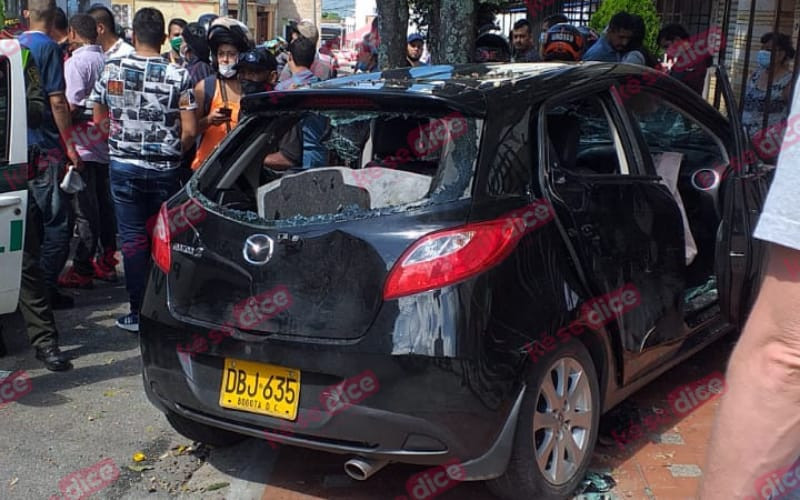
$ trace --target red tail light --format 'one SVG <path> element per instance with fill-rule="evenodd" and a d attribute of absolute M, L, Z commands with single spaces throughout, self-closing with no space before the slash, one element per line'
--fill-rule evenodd
<path fill-rule="evenodd" d="M 154 262 L 164 273 L 168 273 L 171 266 L 171 236 L 168 218 L 168 212 L 165 202 L 161 207 L 155 222 L 152 233 L 152 239 L 151 254 Z"/>
<path fill-rule="evenodd" d="M 388 300 L 450 285 L 469 278 L 493 267 L 509 255 L 524 234 L 543 225 L 553 218 L 552 209 L 546 201 L 539 201 L 495 220 L 471 224 L 458 228 L 432 233 L 423 237 L 406 250 L 389 273 L 384 289 L 384 299 Z"/>

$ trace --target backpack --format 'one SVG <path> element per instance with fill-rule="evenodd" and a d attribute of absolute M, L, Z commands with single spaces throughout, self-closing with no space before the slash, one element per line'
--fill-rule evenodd
<path fill-rule="evenodd" d="M 211 110 L 211 105 L 216 89 L 216 74 L 211 74 L 203 79 L 204 99 L 204 116 L 209 115 Z"/>

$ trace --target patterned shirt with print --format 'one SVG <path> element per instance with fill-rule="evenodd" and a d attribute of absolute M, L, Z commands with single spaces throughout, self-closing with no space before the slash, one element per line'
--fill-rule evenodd
<path fill-rule="evenodd" d="M 108 61 L 88 100 L 106 106 L 109 110 L 110 125 L 109 130 L 109 146 L 111 159 L 148 169 L 167 170 L 179 167 L 181 157 L 181 125 L 180 112 L 197 109 L 191 80 L 187 71 L 169 63 L 161 57 L 142 57 L 134 55 Z"/>
<path fill-rule="evenodd" d="M 135 51 L 134 47 L 121 38 L 118 38 L 116 42 L 106 51 L 104 53 L 106 60 L 111 60 L 109 59 L 124 57 L 132 55 Z"/>

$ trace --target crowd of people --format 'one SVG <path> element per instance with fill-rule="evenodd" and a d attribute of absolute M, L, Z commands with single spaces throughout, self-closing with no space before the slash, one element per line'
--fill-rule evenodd
<path fill-rule="evenodd" d="M 339 67 L 328 47 L 319 48 L 319 31 L 312 21 L 292 22 L 290 40 L 279 38 L 257 46 L 247 26 L 234 19 L 206 14 L 191 23 L 179 18 L 166 22 L 160 11 L 144 7 L 134 14 L 131 44 L 119 36 L 112 11 L 100 3 L 68 19 L 52 0 L 28 0 L 22 9 L 27 28 L 17 36 L 26 58 L 30 163 L 36 167 L 29 184 L 31 196 L 20 306 L 36 356 L 51 370 L 69 369 L 70 363 L 60 351 L 52 310 L 74 307 L 74 299 L 62 288 L 91 288 L 96 280 L 116 281 L 120 239 L 130 311 L 115 322 L 122 329 L 137 333 L 149 255 L 149 224 L 161 206 L 238 123 L 242 96 L 272 90 L 289 91 L 338 76 Z M 478 29 L 475 58 L 478 62 L 595 61 L 624 62 L 649 66 L 668 72 L 699 94 L 703 90 L 710 54 L 679 66 L 670 66 L 670 57 L 691 42 L 688 32 L 679 25 L 665 25 L 656 38 L 668 57 L 659 61 L 645 48 L 645 24 L 640 17 L 622 11 L 612 17 L 604 34 L 570 24 L 566 16 L 557 14 L 544 19 L 537 48 L 532 25 L 526 18 L 514 24 L 509 43 L 491 24 Z M 757 134 L 766 111 L 771 125 L 787 120 L 793 50 L 788 36 L 770 33 L 763 36 L 758 68 L 748 82 L 743 120 L 750 134 Z M 279 150 L 264 157 L 264 166 L 274 170 L 320 166 L 325 160 L 314 145 L 325 130 L 308 118 L 281 140 Z M 360 44 L 356 71 L 377 71 L 378 23 L 374 23 Z M 415 67 L 429 63 L 423 36 L 414 32 L 407 37 L 404 66 Z M 86 187 L 72 196 L 58 187 L 68 168 L 72 168 L 82 177 Z M 66 269 L 73 234 L 77 240 L 71 265 Z M 772 83 L 768 105 L 766 86 Z"/>
<path fill-rule="evenodd" d="M 289 91 L 337 75 L 331 57 L 317 51 L 319 32 L 313 22 L 305 21 L 293 25 L 292 36 L 284 52 L 255 45 L 248 27 L 232 18 L 203 15 L 195 23 L 176 18 L 167 23 L 159 10 L 143 7 L 134 15 L 132 45 L 118 35 L 112 11 L 99 4 L 66 20 L 52 0 L 30 0 L 22 7 L 27 29 L 18 34 L 2 33 L 6 36 L 16 36 L 23 50 L 28 101 L 28 130 L 31 200 L 27 221 L 20 308 L 35 355 L 51 371 L 71 369 L 71 363 L 61 351 L 52 310 L 74 308 L 74 300 L 63 288 L 93 288 L 95 280 L 117 281 L 118 257 L 121 253 L 130 311 L 115 322 L 118 327 L 137 333 L 149 257 L 149 230 L 159 209 L 239 121 L 240 100 L 246 95 L 275 89 Z M 312 148 L 302 147 L 314 137 L 314 124 L 309 122 L 282 143 L 280 150 L 265 157 L 264 166 L 282 171 L 297 165 L 320 165 Z M 78 173 L 86 187 L 72 195 L 59 187 L 69 168 Z M 65 269 L 74 234 L 77 241 L 71 265 Z M 166 39 L 169 49 L 161 52 Z"/>
<path fill-rule="evenodd" d="M 491 22 L 479 29 L 474 60 L 486 62 L 593 61 L 628 63 L 643 65 L 666 73 L 677 79 L 699 94 L 703 93 L 708 68 L 713 64 L 712 54 L 707 50 L 695 58 L 692 44 L 700 38 L 691 36 L 685 28 L 677 23 L 663 26 L 656 36 L 658 46 L 665 53 L 661 60 L 652 54 L 645 44 L 647 29 L 643 17 L 625 12 L 619 12 L 612 17 L 604 33 L 600 34 L 587 27 L 570 24 L 569 20 L 564 14 L 553 14 L 542 20 L 538 51 L 535 47 L 532 23 L 524 18 L 515 23 L 508 42 Z M 756 58 L 757 68 L 748 79 L 742 104 L 742 120 L 756 152 L 764 162 L 775 164 L 788 117 L 793 74 L 791 66 L 795 53 L 790 37 L 782 33 L 766 33 L 760 38 L 761 46 Z M 773 142 L 769 147 L 758 147 L 768 132 Z M 701 45 L 708 43 L 704 38 Z"/>

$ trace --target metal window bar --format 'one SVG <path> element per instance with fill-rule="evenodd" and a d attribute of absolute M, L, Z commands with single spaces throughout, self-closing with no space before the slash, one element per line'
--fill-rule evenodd
<path fill-rule="evenodd" d="M 774 68 L 777 62 L 775 58 L 777 38 L 776 37 L 779 31 L 779 13 L 780 15 L 782 0 L 777 0 L 777 4 L 775 14 L 772 33 L 773 33 L 773 50 L 770 51 L 770 63 L 768 73 L 768 79 L 765 100 L 765 108 L 762 119 L 762 130 L 766 128 L 768 123 L 769 117 L 771 113 L 771 104 L 772 88 L 774 77 Z"/>
<path fill-rule="evenodd" d="M 750 11 L 744 55 L 744 61 L 742 69 L 740 96 L 739 104 L 740 114 L 743 109 L 744 97 L 745 97 L 747 81 L 749 77 L 748 71 L 749 67 L 753 33 L 756 4 L 756 0 L 751 0 L 750 7 Z"/>
<path fill-rule="evenodd" d="M 722 19 L 722 31 L 723 33 L 717 65 L 723 68 L 726 60 L 728 39 L 730 41 L 730 20 L 732 8 L 732 0 L 727 0 L 724 5 Z M 721 98 L 721 94 L 722 90 L 719 85 L 715 85 L 714 107 L 720 110 Z M 730 112 L 736 110 L 726 110 Z M 731 105 L 735 105 L 735 103 L 730 103 Z"/>

